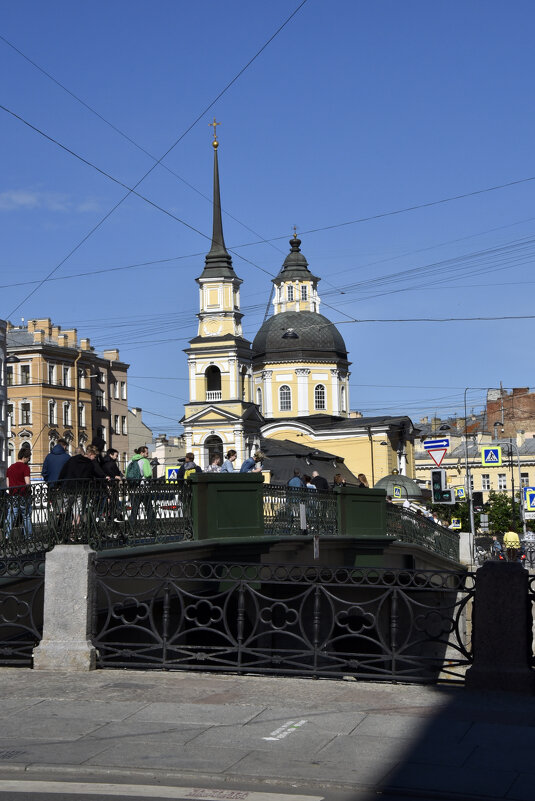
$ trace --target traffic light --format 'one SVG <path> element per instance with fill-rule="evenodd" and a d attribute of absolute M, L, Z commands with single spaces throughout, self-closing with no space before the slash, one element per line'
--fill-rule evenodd
<path fill-rule="evenodd" d="M 448 489 L 446 485 L 446 471 L 442 469 L 431 470 L 431 481 L 432 503 L 448 504 L 455 504 L 456 502 L 454 489 Z"/>

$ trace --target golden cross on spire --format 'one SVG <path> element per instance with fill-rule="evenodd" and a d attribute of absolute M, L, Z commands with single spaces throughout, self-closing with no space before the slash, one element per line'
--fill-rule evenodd
<path fill-rule="evenodd" d="M 297 239 L 297 229 L 295 225 L 293 227 L 294 235 L 294 239 Z"/>
<path fill-rule="evenodd" d="M 218 144 L 216 126 L 222 124 L 218 122 L 217 122 L 215 117 L 214 116 L 213 122 L 209 123 L 209 126 L 213 127 L 213 143 L 212 143 L 215 148 L 217 148 Z"/>

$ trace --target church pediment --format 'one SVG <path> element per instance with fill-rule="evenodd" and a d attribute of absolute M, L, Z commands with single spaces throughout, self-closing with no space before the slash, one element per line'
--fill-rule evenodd
<path fill-rule="evenodd" d="M 184 419 L 187 424 L 206 422 L 229 422 L 233 423 L 241 420 L 240 416 L 215 406 L 208 406 L 200 410 L 194 414 Z"/>

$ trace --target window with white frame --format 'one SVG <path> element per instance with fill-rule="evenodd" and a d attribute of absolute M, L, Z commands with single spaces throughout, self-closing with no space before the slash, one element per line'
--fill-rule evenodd
<path fill-rule="evenodd" d="M 14 424 L 14 417 L 13 408 L 14 408 L 12 403 L 8 403 L 7 408 L 7 417 L 10 424 L 12 427 Z"/>
<path fill-rule="evenodd" d="M 498 476 L 498 491 L 502 491 L 507 489 L 507 485 L 506 474 L 504 473 L 499 473 Z"/>
<path fill-rule="evenodd" d="M 84 368 L 78 368 L 78 374 L 79 388 L 81 389 L 85 389 L 86 376 L 86 372 Z"/>
<path fill-rule="evenodd" d="M 114 395 L 115 399 L 119 399 L 119 383 L 120 382 L 116 381 L 114 383 Z"/>
<path fill-rule="evenodd" d="M 64 366 L 62 371 L 63 377 L 63 382 L 64 386 L 70 386 L 70 369 L 68 366 Z"/>
<path fill-rule="evenodd" d="M 308 289 L 307 285 L 301 285 L 301 300 L 305 302 L 308 298 Z"/>
<path fill-rule="evenodd" d="M 22 402 L 20 408 L 20 421 L 21 425 L 30 425 L 32 421 L 31 418 L 31 402 Z"/>
<path fill-rule="evenodd" d="M 52 364 L 48 364 L 48 383 L 52 386 L 55 382 L 55 366 Z"/>
<path fill-rule="evenodd" d="M 287 288 L 287 300 L 289 301 L 293 301 L 294 299 L 294 289 L 293 285 L 288 285 Z"/>
<path fill-rule="evenodd" d="M 483 491 L 487 491 L 491 489 L 491 487 L 490 474 L 483 474 L 481 475 L 482 489 Z"/>
<path fill-rule="evenodd" d="M 21 365 L 21 384 L 25 385 L 30 384 L 30 365 L 28 364 L 24 364 L 26 365 Z"/>
<path fill-rule="evenodd" d="M 256 391 L 256 402 L 260 409 L 261 411 L 262 409 L 262 390 L 259 386 Z"/>
<path fill-rule="evenodd" d="M 121 431 L 122 435 L 127 435 L 127 417 L 122 415 L 121 420 Z"/>
<path fill-rule="evenodd" d="M 95 395 L 96 410 L 103 410 L 105 407 L 105 402 L 104 393 L 102 389 L 97 389 Z"/>
<path fill-rule="evenodd" d="M 105 375 L 103 371 L 99 370 L 98 377 L 99 384 L 100 383 L 105 383 L 106 379 Z"/>
<path fill-rule="evenodd" d="M 121 398 L 124 400 L 128 399 L 127 398 L 127 394 L 126 383 L 125 381 L 121 381 Z"/>
<path fill-rule="evenodd" d="M 291 388 L 287 385 L 282 385 L 279 389 L 279 411 L 290 411 L 292 407 L 291 392 Z"/>
<path fill-rule="evenodd" d="M 523 487 L 530 486 L 529 483 L 529 473 L 527 472 L 521 472 L 520 476 L 521 482 L 521 486 Z"/>
<path fill-rule="evenodd" d="M 119 419 L 119 415 L 114 415 L 114 432 L 115 434 L 119 434 L 120 432 Z"/>
<path fill-rule="evenodd" d="M 326 410 L 326 394 L 325 385 L 319 384 L 315 386 L 314 393 L 314 406 L 315 410 Z"/>
<path fill-rule="evenodd" d="M 6 367 L 6 385 L 8 386 L 12 386 L 14 382 L 14 380 L 13 367 L 10 365 Z"/>
<path fill-rule="evenodd" d="M 85 406 L 83 402 L 79 402 L 78 407 L 77 413 L 78 415 L 78 423 L 79 427 L 85 427 Z"/>
<path fill-rule="evenodd" d="M 71 406 L 70 402 L 66 401 L 63 404 L 63 426 L 71 426 Z"/>
<path fill-rule="evenodd" d="M 49 400 L 48 409 L 49 425 L 57 425 L 57 406 L 56 401 L 52 399 L 53 400 Z"/>

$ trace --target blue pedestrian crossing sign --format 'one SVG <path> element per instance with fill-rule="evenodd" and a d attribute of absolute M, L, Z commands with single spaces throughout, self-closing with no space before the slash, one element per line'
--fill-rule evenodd
<path fill-rule="evenodd" d="M 393 498 L 397 499 L 401 499 L 402 497 L 402 487 L 398 485 L 394 485 L 393 488 Z"/>
<path fill-rule="evenodd" d="M 492 446 L 490 447 L 483 447 L 481 451 L 482 465 L 485 466 L 501 466 L 502 462 L 502 451 L 501 446 Z"/>
<path fill-rule="evenodd" d="M 167 466 L 165 469 L 165 477 L 166 483 L 175 482 L 178 480 L 178 472 L 181 466 Z"/>
<path fill-rule="evenodd" d="M 524 510 L 527 512 L 535 512 L 535 487 L 523 487 L 524 499 Z"/>
<path fill-rule="evenodd" d="M 464 486 L 456 486 L 455 488 L 454 486 L 455 496 L 457 500 L 465 500 L 466 498 L 466 491 Z"/>
<path fill-rule="evenodd" d="M 452 518 L 450 528 L 453 530 L 457 530 L 461 529 L 461 520 L 457 518 Z"/>

